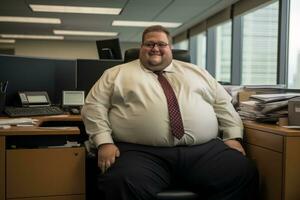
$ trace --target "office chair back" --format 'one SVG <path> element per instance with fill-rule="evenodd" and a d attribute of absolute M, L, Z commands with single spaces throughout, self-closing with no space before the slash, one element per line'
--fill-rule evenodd
<path fill-rule="evenodd" d="M 185 62 L 190 62 L 190 55 L 188 51 L 186 50 L 176 49 L 172 49 L 173 59 L 179 60 Z M 139 48 L 133 48 L 125 51 L 124 59 L 124 63 L 126 63 L 134 60 L 139 58 Z"/>

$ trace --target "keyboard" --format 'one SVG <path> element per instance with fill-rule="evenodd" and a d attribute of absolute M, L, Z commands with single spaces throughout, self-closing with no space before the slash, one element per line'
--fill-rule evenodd
<path fill-rule="evenodd" d="M 64 114 L 64 111 L 60 108 L 56 106 L 46 106 L 44 107 L 5 107 L 5 108 L 4 112 L 11 117 L 21 117 L 32 116 L 53 115 L 57 115 Z"/>

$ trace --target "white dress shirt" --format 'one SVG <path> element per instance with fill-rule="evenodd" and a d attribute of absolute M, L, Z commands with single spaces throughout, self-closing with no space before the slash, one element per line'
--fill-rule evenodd
<path fill-rule="evenodd" d="M 174 137 L 170 132 L 168 110 L 166 98 L 159 82 L 156 74 L 142 66 L 139 60 L 116 66 L 105 71 L 104 73 L 89 92 L 82 110 L 82 118 L 85 125 L 86 131 L 90 136 L 91 141 L 97 146 L 105 143 L 124 142 L 156 146 L 194 145 L 204 143 L 219 136 L 219 131 L 223 131 L 223 140 L 242 137 L 243 129 L 241 120 L 231 103 L 231 98 L 225 90 L 206 70 L 189 63 L 173 60 L 171 64 L 164 70 L 164 75 L 170 83 L 178 100 L 183 122 L 185 133 L 183 137 L 179 140 Z"/>

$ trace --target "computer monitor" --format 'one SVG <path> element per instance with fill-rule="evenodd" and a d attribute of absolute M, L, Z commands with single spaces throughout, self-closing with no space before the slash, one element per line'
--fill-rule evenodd
<path fill-rule="evenodd" d="M 116 39 L 112 39 L 102 40 L 96 41 L 97 48 L 99 57 L 99 59 L 107 59 L 122 60 L 122 55 L 119 40 L 118 38 L 114 38 Z"/>
<path fill-rule="evenodd" d="M 9 106 L 16 105 L 18 102 L 18 91 L 46 91 L 48 94 L 52 104 L 60 104 L 62 97 L 62 91 L 67 90 L 76 90 L 76 60 L 64 60 L 54 59 L 38 58 L 15 56 L 4 55 L 0 55 L 0 81 L 8 81 L 8 84 L 6 94 L 6 105 Z"/>

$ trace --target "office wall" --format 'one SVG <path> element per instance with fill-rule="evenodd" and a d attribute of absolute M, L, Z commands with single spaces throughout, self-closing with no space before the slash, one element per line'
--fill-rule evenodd
<path fill-rule="evenodd" d="M 15 55 L 22 56 L 28 56 L 41 57 L 50 58 L 73 59 L 98 59 L 98 55 L 96 46 L 96 42 L 92 41 L 50 41 L 46 40 L 42 41 L 30 40 L 17 40 L 14 45 L 15 51 Z M 121 43 L 122 52 L 129 48 L 134 48 L 139 47 L 139 43 Z"/>

